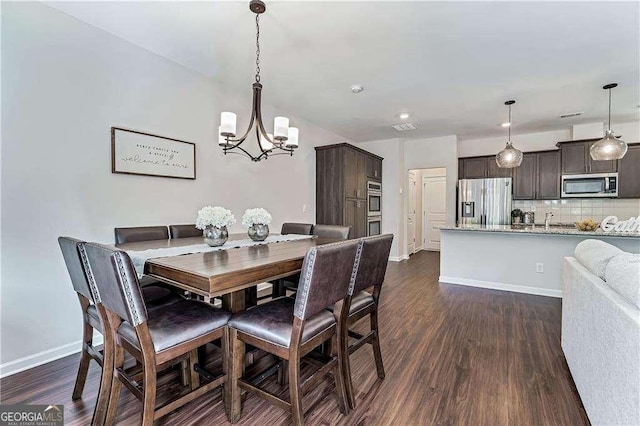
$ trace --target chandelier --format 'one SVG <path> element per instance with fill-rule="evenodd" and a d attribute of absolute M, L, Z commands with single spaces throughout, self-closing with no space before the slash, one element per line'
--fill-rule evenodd
<path fill-rule="evenodd" d="M 261 113 L 261 97 L 262 85 L 260 81 L 260 48 L 259 37 L 260 33 L 259 20 L 260 15 L 266 11 L 266 4 L 259 0 L 251 0 L 249 6 L 251 11 L 256 14 L 256 68 L 255 81 L 253 85 L 253 97 L 251 118 L 247 129 L 243 135 L 236 139 L 236 114 L 232 112 L 222 112 L 219 129 L 219 144 L 223 149 L 225 155 L 229 153 L 246 154 L 252 161 L 257 162 L 267 158 L 272 155 L 293 155 L 294 150 L 298 147 L 298 128 L 289 127 L 289 119 L 285 117 L 275 117 L 273 134 L 266 132 Z M 242 145 L 250 134 L 254 128 L 259 151 L 256 155 L 252 154 Z"/>
<path fill-rule="evenodd" d="M 496 162 L 499 168 L 512 168 L 519 167 L 521 164 L 523 159 L 523 155 L 521 151 L 513 147 L 510 137 L 511 133 L 512 122 L 511 117 L 511 106 L 515 104 L 515 100 L 510 100 L 504 103 L 509 107 L 508 136 L 508 140 L 506 144 L 505 148 L 496 155 Z"/>
<path fill-rule="evenodd" d="M 611 129 L 611 89 L 617 87 L 616 82 L 603 86 L 603 89 L 609 91 L 608 127 L 609 128 L 605 132 L 605 137 L 592 145 L 590 149 L 590 155 L 593 160 L 614 160 L 623 158 L 628 149 L 627 143 L 615 137 L 614 133 Z"/>

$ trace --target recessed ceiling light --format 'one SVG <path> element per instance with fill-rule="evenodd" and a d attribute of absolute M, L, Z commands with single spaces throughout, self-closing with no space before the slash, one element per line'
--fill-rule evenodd
<path fill-rule="evenodd" d="M 362 85 L 358 85 L 356 84 L 351 86 L 351 92 L 355 94 L 360 93 L 364 90 L 364 89 Z"/>
<path fill-rule="evenodd" d="M 500 126 L 503 127 L 510 127 L 511 125 L 511 123 L 509 122 L 503 122 L 505 123 L 501 123 Z"/>
<path fill-rule="evenodd" d="M 410 116 L 411 115 L 407 112 L 401 112 L 403 113 L 399 113 L 398 116 L 399 118 L 405 120 L 403 119 L 408 119 Z"/>

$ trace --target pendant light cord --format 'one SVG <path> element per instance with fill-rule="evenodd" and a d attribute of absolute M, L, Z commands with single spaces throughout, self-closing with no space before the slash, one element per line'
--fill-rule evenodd
<path fill-rule="evenodd" d="M 608 129 L 610 132 L 611 128 L 611 89 L 609 89 L 609 101 L 608 118 Z"/>
<path fill-rule="evenodd" d="M 259 19 L 260 14 L 256 14 L 256 71 L 255 80 L 258 84 L 260 81 L 260 61 L 259 59 L 260 53 L 259 34 L 260 36 Z"/>
<path fill-rule="evenodd" d="M 511 133 L 512 120 L 511 117 L 511 105 L 509 105 L 509 120 L 508 137 L 508 142 L 511 143 L 510 137 Z"/>

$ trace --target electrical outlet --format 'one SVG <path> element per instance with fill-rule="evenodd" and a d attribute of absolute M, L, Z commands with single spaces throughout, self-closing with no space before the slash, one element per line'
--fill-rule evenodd
<path fill-rule="evenodd" d="M 302 208 L 302 212 L 305 213 L 307 212 L 308 208 L 307 204 L 303 204 Z"/>
<path fill-rule="evenodd" d="M 536 273 L 544 273 L 544 264 L 542 263 L 536 263 Z"/>

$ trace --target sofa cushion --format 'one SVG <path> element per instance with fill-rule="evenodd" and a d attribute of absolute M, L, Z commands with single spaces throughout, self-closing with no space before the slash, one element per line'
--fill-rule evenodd
<path fill-rule="evenodd" d="M 612 257 L 625 253 L 625 252 L 614 246 L 599 240 L 591 239 L 583 241 L 576 246 L 575 255 L 579 262 L 595 275 L 604 280 L 606 266 Z"/>
<path fill-rule="evenodd" d="M 612 258 L 606 266 L 605 279 L 607 285 L 633 304 L 640 308 L 640 254 L 623 253 Z"/>

